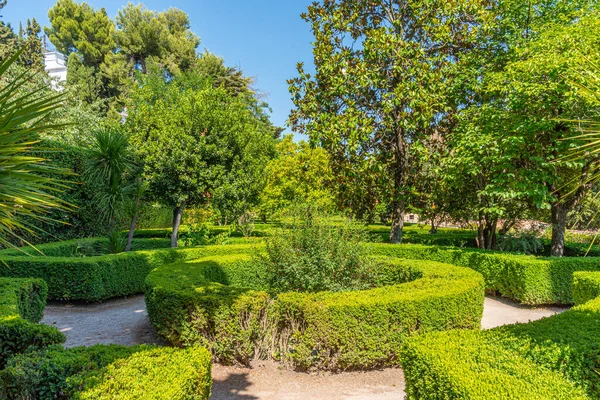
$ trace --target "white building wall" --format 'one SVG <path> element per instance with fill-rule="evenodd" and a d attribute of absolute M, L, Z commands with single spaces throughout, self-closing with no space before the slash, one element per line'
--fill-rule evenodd
<path fill-rule="evenodd" d="M 45 70 L 53 80 L 52 85 L 54 89 L 60 89 L 66 83 L 67 75 L 67 69 L 64 57 L 64 55 L 60 53 L 55 51 L 56 52 L 48 52 L 44 54 Z"/>

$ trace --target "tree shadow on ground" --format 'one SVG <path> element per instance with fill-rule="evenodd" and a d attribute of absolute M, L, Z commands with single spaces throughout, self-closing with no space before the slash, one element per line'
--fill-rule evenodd
<path fill-rule="evenodd" d="M 228 400 L 232 399 L 253 400 L 258 400 L 259 398 L 253 395 L 245 394 L 240 393 L 247 390 L 252 384 L 248 379 L 248 373 L 233 373 L 228 375 L 225 379 L 217 379 L 213 380 L 211 400 Z"/>

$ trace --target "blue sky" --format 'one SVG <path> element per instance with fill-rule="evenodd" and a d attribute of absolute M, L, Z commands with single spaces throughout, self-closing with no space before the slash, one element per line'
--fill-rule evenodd
<path fill-rule="evenodd" d="M 273 110 L 272 119 L 275 124 L 283 126 L 293 105 L 288 92 L 286 80 L 296 76 L 296 62 L 312 63 L 311 44 L 312 38 L 309 25 L 300 18 L 300 14 L 305 11 L 312 0 L 174 0 L 168 2 L 157 0 L 141 1 L 149 9 L 161 11 L 172 6 L 187 12 L 191 21 L 192 29 L 202 40 L 199 50 L 206 49 L 223 57 L 228 65 L 239 66 L 247 75 L 256 78 L 255 87 L 267 95 L 267 99 Z M 2 10 L 3 20 L 12 24 L 17 30 L 19 22 L 35 17 L 42 26 L 49 25 L 47 11 L 55 4 L 56 0 L 8 0 L 7 6 Z M 87 0 L 86 2 L 96 8 L 105 7 L 109 16 L 114 17 L 119 9 L 126 4 L 128 0 Z"/>

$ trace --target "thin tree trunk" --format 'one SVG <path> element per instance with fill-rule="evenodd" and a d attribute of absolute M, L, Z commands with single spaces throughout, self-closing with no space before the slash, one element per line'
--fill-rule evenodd
<path fill-rule="evenodd" d="M 477 226 L 477 247 L 481 249 L 485 249 L 485 236 L 484 232 L 485 226 L 485 216 L 483 212 L 480 212 L 479 215 Z"/>
<path fill-rule="evenodd" d="M 551 250 L 551 256 L 562 257 L 564 254 L 565 235 L 567 215 L 567 206 L 561 202 L 558 202 L 552 205 L 551 214 L 552 233 Z"/>
<path fill-rule="evenodd" d="M 184 211 L 185 203 L 183 203 L 174 209 L 173 214 L 173 223 L 171 243 L 171 248 L 178 248 L 178 233 L 181 223 L 183 211 Z"/>
<path fill-rule="evenodd" d="M 126 252 L 131 251 L 134 234 L 136 226 L 137 218 L 138 218 L 139 206 L 140 198 L 139 194 L 136 194 L 135 202 L 134 215 L 133 215 L 129 231 L 128 236 L 127 242 L 125 250 Z"/>
<path fill-rule="evenodd" d="M 394 244 L 402 243 L 403 230 L 404 222 L 404 203 L 401 201 L 397 201 L 394 206 L 392 212 L 392 221 L 390 235 L 390 242 Z"/>

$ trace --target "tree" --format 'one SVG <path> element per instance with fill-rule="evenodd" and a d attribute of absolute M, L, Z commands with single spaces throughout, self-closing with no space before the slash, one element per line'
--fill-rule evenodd
<path fill-rule="evenodd" d="M 131 143 L 143 165 L 143 174 L 148 183 L 149 190 L 156 199 L 173 208 L 173 222 L 172 247 L 178 247 L 178 232 L 185 207 L 209 204 L 214 192 L 244 159 L 247 140 L 255 135 L 271 135 L 270 131 L 262 134 L 263 123 L 256 118 L 244 100 L 231 96 L 224 88 L 214 88 L 199 77 L 183 74 L 167 80 L 163 69 L 149 65 L 148 74 L 139 76 L 140 86 L 133 94 L 132 108 L 127 121 L 127 126 L 131 134 Z"/>
<path fill-rule="evenodd" d="M 200 43 L 199 39 L 190 29 L 190 24 L 188 16 L 185 12 L 172 7 L 163 12 L 157 12 L 146 9 L 142 4 L 136 5 L 130 3 L 119 11 L 116 19 L 117 31 L 115 36 L 119 49 L 133 64 L 137 68 L 145 73 L 147 69 L 147 60 L 152 57 L 167 69 L 169 73 L 173 74 L 190 69 L 194 64 L 197 58 L 196 49 Z"/>
<path fill-rule="evenodd" d="M 47 12 L 52 27 L 45 27 L 45 33 L 58 51 L 68 56 L 73 52 L 77 52 L 82 58 L 83 63 L 87 66 L 99 67 L 104 61 L 106 55 L 116 50 L 116 46 L 114 38 L 114 24 L 108 16 L 104 8 L 96 10 L 84 2 L 80 4 L 72 0 L 60 0 Z"/>
<path fill-rule="evenodd" d="M 195 72 L 202 76 L 209 77 L 215 87 L 223 87 L 233 95 L 244 94 L 252 94 L 251 86 L 252 79 L 244 76 L 243 71 L 237 68 L 225 66 L 223 58 L 206 51 L 197 59 L 194 69 Z"/>
<path fill-rule="evenodd" d="M 62 94 L 45 95 L 38 90 L 34 90 L 23 93 L 18 90 L 32 78 L 32 72 L 19 75 L 17 79 L 6 80 L 7 71 L 21 55 L 21 50 L 0 64 L 0 143 L 0 243 L 4 246 L 12 246 L 9 237 L 18 237 L 16 232 L 20 230 L 33 234 L 40 229 L 39 222 L 49 222 L 48 213 L 54 209 L 68 209 L 68 205 L 56 196 L 64 186 L 58 181 L 48 177 L 49 173 L 65 173 L 46 164 L 46 160 L 30 153 L 39 141 L 38 133 L 54 129 L 58 127 L 47 120 L 49 114 L 61 106 Z"/>
<path fill-rule="evenodd" d="M 599 167 L 600 158 L 591 153 L 576 163 L 562 158 L 578 141 L 567 140 L 577 134 L 565 120 L 594 118 L 598 111 L 597 107 L 578 94 L 577 82 L 581 80 L 581 68 L 591 59 L 598 59 L 600 44 L 597 39 L 600 32 L 600 19 L 595 11 L 587 14 L 583 12 L 566 22 L 561 21 L 547 24 L 536 29 L 539 33 L 533 38 L 524 38 L 515 48 L 511 59 L 502 71 L 491 73 L 485 77 L 485 90 L 490 100 L 486 106 L 487 115 L 477 123 L 478 129 L 494 133 L 494 139 L 487 144 L 499 154 L 498 173 L 486 187 L 485 192 L 506 198 L 527 198 L 531 203 L 539 208 L 549 209 L 552 228 L 552 256 L 562 256 L 564 251 L 564 237 L 568 212 L 582 200 L 595 183 L 590 174 Z"/>
<path fill-rule="evenodd" d="M 333 178 L 329 164 L 329 157 L 326 151 L 318 147 L 312 147 L 306 142 L 294 143 L 292 135 L 287 135 L 277 146 L 277 157 L 270 161 L 265 170 L 266 181 L 261 196 L 260 207 L 264 220 L 268 216 L 292 211 L 295 205 L 310 204 L 317 210 L 323 212 L 333 211 L 335 202 L 333 193 L 329 190 L 328 186 Z"/>
<path fill-rule="evenodd" d="M 23 49 L 19 63 L 23 66 L 37 70 L 44 70 L 43 49 L 42 41 L 40 37 L 41 27 L 35 19 L 29 20 L 28 18 L 24 36 L 22 36 L 20 45 Z"/>
<path fill-rule="evenodd" d="M 310 23 L 315 37 L 313 53 L 316 70 L 314 76 L 305 72 L 302 64 L 298 65 L 299 77 L 290 80 L 290 88 L 296 108 L 289 117 L 294 130 L 309 135 L 313 143 L 320 143 L 330 155 L 334 173 L 349 192 L 353 192 L 352 177 L 359 175 L 359 182 L 369 182 L 362 187 L 381 197 L 377 201 L 389 204 L 392 210 L 391 242 L 401 242 L 404 211 L 414 192 L 415 161 L 411 153 L 412 146 L 431 135 L 434 127 L 449 118 L 450 94 L 461 74 L 460 68 L 462 57 L 475 43 L 486 15 L 484 2 L 462 0 L 457 2 L 412 0 L 408 1 L 370 2 L 351 0 L 330 0 L 313 4 L 303 18 Z M 341 194 L 340 199 L 351 197 Z"/>

